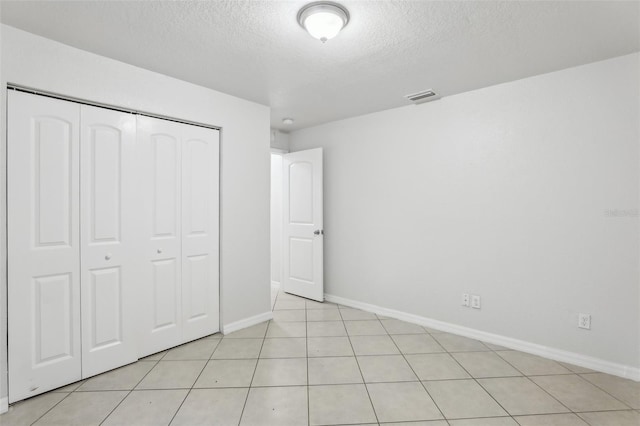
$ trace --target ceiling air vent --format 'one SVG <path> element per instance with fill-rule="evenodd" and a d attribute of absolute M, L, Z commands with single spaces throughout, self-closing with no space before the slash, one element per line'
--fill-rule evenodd
<path fill-rule="evenodd" d="M 439 99 L 439 97 L 433 90 L 429 89 L 424 91 L 404 96 L 409 100 L 416 104 L 420 104 L 429 101 Z"/>

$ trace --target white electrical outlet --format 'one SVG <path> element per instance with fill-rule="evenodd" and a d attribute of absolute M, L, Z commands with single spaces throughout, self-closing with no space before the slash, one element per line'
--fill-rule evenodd
<path fill-rule="evenodd" d="M 470 305 L 470 298 L 469 294 L 465 293 L 462 296 L 462 305 L 466 307 L 469 307 Z"/>
<path fill-rule="evenodd" d="M 481 300 L 479 295 L 471 295 L 471 307 L 476 309 L 480 309 L 481 307 Z"/>
<path fill-rule="evenodd" d="M 578 316 L 578 327 L 581 328 L 585 329 L 590 330 L 591 326 L 591 316 L 592 315 L 588 314 L 579 313 Z"/>

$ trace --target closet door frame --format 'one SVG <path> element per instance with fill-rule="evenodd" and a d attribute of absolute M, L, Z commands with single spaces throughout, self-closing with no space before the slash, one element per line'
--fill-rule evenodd
<path fill-rule="evenodd" d="M 8 118 L 11 105 L 9 101 L 12 97 L 11 93 L 22 95 L 26 94 L 40 98 L 49 98 L 53 100 L 60 100 L 79 108 L 81 104 L 133 114 L 138 118 L 148 117 L 217 131 L 219 136 L 218 143 L 216 150 L 217 161 L 215 165 L 217 185 L 215 189 L 218 197 L 216 200 L 217 208 L 214 226 L 217 237 L 215 245 L 215 266 L 212 278 L 216 283 L 215 295 L 216 303 L 213 313 L 216 326 L 210 332 L 219 332 L 222 312 L 220 304 L 222 289 L 220 283 L 220 201 L 219 197 L 220 191 L 219 183 L 220 175 L 220 139 L 223 131 L 220 127 L 198 122 L 173 118 L 144 111 L 134 110 L 113 105 L 103 104 L 84 99 L 62 95 L 56 93 L 14 84 L 7 84 L 7 108 L 6 112 Z M 39 388 L 32 393 L 20 396 L 11 391 L 17 387 L 11 383 L 11 374 L 9 374 L 9 399 L 11 403 L 81 379 L 83 374 L 80 368 L 73 379 L 65 379 L 59 384 L 51 385 L 46 388 Z M 79 322 L 74 327 L 74 337 L 73 341 L 75 353 L 81 356 L 81 343 L 82 335 Z M 7 217 L 5 224 L 8 228 L 10 221 L 10 215 L 9 210 L 11 201 L 8 181 L 5 202 Z M 17 255 L 10 248 L 10 230 L 5 239 L 7 250 L 6 254 L 7 264 L 9 264 L 9 259 Z M 75 172 L 77 177 L 73 183 L 75 187 L 73 194 L 80 195 L 79 163 Z M 7 155 L 5 164 L 8 180 L 15 178 Z M 11 317 L 11 310 L 10 303 L 15 298 L 8 289 L 7 308 L 8 316 Z M 80 223 L 76 227 L 76 246 L 79 251 Z M 75 285 L 80 286 L 80 273 L 79 266 L 75 276 Z M 8 268 L 6 278 L 8 287 L 12 277 L 10 268 Z M 77 299 L 74 303 L 80 305 L 80 290 L 72 296 Z M 7 359 L 9 359 L 11 350 L 14 346 L 10 341 L 7 350 Z M 79 204 L 76 213 L 76 220 L 80 219 Z M 79 139 L 80 131 L 80 123 L 75 136 Z M 8 134 L 7 143 L 7 151 L 9 151 L 10 137 Z M 80 141 L 76 140 L 76 144 L 79 150 Z M 177 344 L 188 341 L 183 338 Z M 143 356 L 138 352 L 139 359 Z M 9 118 L 6 125 L 10 125 Z M 81 357 L 77 362 L 81 364 Z M 12 373 L 8 369 L 6 373 Z"/>

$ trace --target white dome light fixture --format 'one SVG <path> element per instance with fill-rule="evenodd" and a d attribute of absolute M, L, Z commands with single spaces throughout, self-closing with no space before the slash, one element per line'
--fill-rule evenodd
<path fill-rule="evenodd" d="M 299 12 L 297 18 L 299 24 L 308 31 L 310 35 L 324 43 L 328 40 L 336 36 L 347 24 L 350 18 L 348 10 L 337 3 L 325 1 L 319 1 L 305 5 Z"/>

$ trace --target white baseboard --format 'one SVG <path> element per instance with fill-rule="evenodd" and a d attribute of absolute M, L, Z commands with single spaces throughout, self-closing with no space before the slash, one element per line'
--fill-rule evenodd
<path fill-rule="evenodd" d="M 274 288 L 279 289 L 281 285 L 281 283 L 277 281 L 273 281 L 272 279 L 271 283 L 271 287 Z"/>
<path fill-rule="evenodd" d="M 270 311 L 261 314 L 238 321 L 228 324 L 222 326 L 222 332 L 224 335 L 267 321 L 272 319 L 274 314 Z"/>
<path fill-rule="evenodd" d="M 0 398 L 0 414 L 4 413 L 8 411 L 8 397 L 2 397 L 4 398 Z"/>
<path fill-rule="evenodd" d="M 331 302 L 394 318 L 426 327 L 475 339 L 555 360 L 637 381 L 640 381 L 640 368 L 611 362 L 597 358 L 529 342 L 458 325 L 386 308 L 328 294 L 325 294 L 325 300 Z"/>

